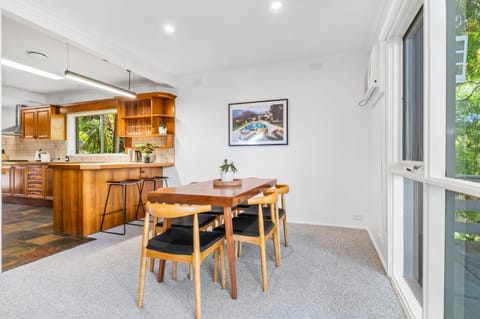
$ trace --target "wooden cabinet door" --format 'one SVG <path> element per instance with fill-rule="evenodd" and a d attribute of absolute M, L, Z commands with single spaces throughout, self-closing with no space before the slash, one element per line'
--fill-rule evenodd
<path fill-rule="evenodd" d="M 37 110 L 36 121 L 36 138 L 39 139 L 49 139 L 50 137 L 50 111 L 49 107 L 44 109 L 39 109 Z"/>
<path fill-rule="evenodd" d="M 46 181 L 46 188 L 45 193 L 46 199 L 53 199 L 53 168 L 47 168 Z"/>
<path fill-rule="evenodd" d="M 11 172 L 12 168 L 10 167 L 2 167 L 2 196 L 10 196 L 11 194 Z"/>
<path fill-rule="evenodd" d="M 36 114 L 37 114 L 36 110 L 25 110 L 22 112 L 23 139 L 35 139 L 36 137 Z"/>
<path fill-rule="evenodd" d="M 14 166 L 11 171 L 13 175 L 12 176 L 12 195 L 18 197 L 25 197 L 26 193 L 25 186 L 25 166 Z"/>

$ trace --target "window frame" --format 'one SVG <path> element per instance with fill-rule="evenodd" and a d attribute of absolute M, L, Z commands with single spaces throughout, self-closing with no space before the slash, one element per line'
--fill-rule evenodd
<path fill-rule="evenodd" d="M 118 155 L 125 154 L 121 152 L 117 153 L 101 153 L 91 154 L 77 153 L 76 150 L 77 137 L 76 134 L 76 119 L 77 117 L 98 115 L 115 113 L 117 115 L 117 108 L 108 108 L 110 109 L 105 109 L 93 111 L 78 112 L 72 113 L 67 114 L 67 155 L 72 156 L 70 155 L 77 156 L 91 156 L 100 157 L 105 156 L 105 157 L 114 155 Z M 116 122 L 115 125 L 119 125 Z"/>

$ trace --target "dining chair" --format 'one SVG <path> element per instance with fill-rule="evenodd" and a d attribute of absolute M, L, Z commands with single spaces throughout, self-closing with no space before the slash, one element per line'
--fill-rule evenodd
<path fill-rule="evenodd" d="M 217 225 L 217 215 L 209 214 L 213 211 L 208 211 L 208 213 L 203 213 L 198 215 L 198 223 L 200 231 L 204 231 Z M 170 220 L 171 227 L 177 227 L 189 229 L 193 229 L 194 220 L 193 216 L 183 216 L 185 217 L 174 218 Z M 158 218 L 153 218 L 154 229 L 154 233 L 157 235 L 163 232 L 165 229 L 163 221 L 159 221 Z M 172 279 L 175 280 L 177 279 L 177 262 L 173 260 L 172 265 Z M 151 258 L 150 263 L 150 271 L 154 272 L 155 258 Z M 189 270 L 189 277 L 192 278 L 192 268 L 190 265 Z"/>
<path fill-rule="evenodd" d="M 168 223 L 165 223 L 166 229 L 158 235 L 154 234 L 150 228 L 150 223 L 144 223 L 141 251 L 140 269 L 139 276 L 138 300 L 137 307 L 143 308 L 145 279 L 146 275 L 146 266 L 147 258 L 156 258 L 160 259 L 160 264 L 157 281 L 162 283 L 165 267 L 165 261 L 169 260 L 187 263 L 192 265 L 194 270 L 195 318 L 201 318 L 201 289 L 200 266 L 202 261 L 213 252 L 214 254 L 214 282 L 218 282 L 218 255 L 220 252 L 221 274 L 221 286 L 225 289 L 224 233 L 217 231 L 200 231 L 199 226 L 198 217 L 200 213 L 210 211 L 211 205 L 180 205 L 160 203 L 152 203 L 148 202 L 145 220 L 149 220 L 151 214 L 155 218 L 162 218 L 167 219 L 189 216 L 193 216 L 193 228 L 169 227 Z"/>
<path fill-rule="evenodd" d="M 286 213 L 287 212 L 286 205 L 286 194 L 289 193 L 289 186 L 285 184 L 277 184 L 274 188 L 268 189 L 263 192 L 264 196 L 265 195 L 271 194 L 275 192 L 280 195 L 280 201 L 281 205 L 278 209 L 278 226 L 280 226 L 280 223 L 283 223 L 284 243 L 285 247 L 289 246 L 288 245 L 288 231 Z M 241 215 L 246 216 L 250 215 L 253 216 L 258 216 L 257 207 L 249 206 L 242 211 Z M 270 211 L 269 208 L 264 206 L 263 209 L 263 217 L 266 219 L 271 219 Z M 280 229 L 277 230 L 280 231 Z"/>
<path fill-rule="evenodd" d="M 278 235 L 276 224 L 277 220 L 277 208 L 278 194 L 274 192 L 271 194 L 253 198 L 247 201 L 249 205 L 256 205 L 258 212 L 256 218 L 253 216 L 242 216 L 242 214 L 232 219 L 233 233 L 233 239 L 237 242 L 241 243 L 243 242 L 257 245 L 260 249 L 262 280 L 262 287 L 264 292 L 268 291 L 266 260 L 266 243 L 269 238 L 272 237 L 274 243 L 275 261 L 276 268 L 280 265 L 280 251 Z M 263 217 L 263 205 L 268 205 L 272 219 L 268 220 Z M 221 225 L 213 230 L 215 231 L 219 230 L 225 232 L 225 226 Z"/>

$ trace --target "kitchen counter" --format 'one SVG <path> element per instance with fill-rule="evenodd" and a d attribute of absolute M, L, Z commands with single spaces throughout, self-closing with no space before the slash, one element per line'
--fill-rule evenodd
<path fill-rule="evenodd" d="M 86 236 L 100 231 L 100 225 L 108 189 L 106 182 L 112 180 L 139 179 L 163 175 L 163 167 L 173 166 L 173 163 L 113 162 L 50 162 L 47 167 L 53 170 L 53 193 L 54 231 L 70 234 Z M 111 192 L 104 224 L 104 229 L 123 224 L 123 215 L 121 211 L 122 197 L 120 188 L 114 187 Z M 136 220 L 136 209 L 139 198 L 137 186 L 132 185 L 127 187 L 126 199 L 127 203 L 127 221 Z M 141 198 L 146 202 L 147 193 L 153 190 L 152 183 L 145 183 Z M 143 216 L 143 210 L 139 209 L 139 218 Z"/>
<path fill-rule="evenodd" d="M 47 165 L 51 163 L 49 162 L 40 162 L 34 161 L 16 160 L 9 160 L 7 161 L 2 161 L 2 165 Z"/>
<path fill-rule="evenodd" d="M 68 169 L 91 170 L 109 169 L 120 168 L 158 168 L 165 167 L 174 166 L 174 163 L 167 163 L 155 162 L 151 163 L 137 162 L 49 162 L 48 166 L 55 169 Z"/>

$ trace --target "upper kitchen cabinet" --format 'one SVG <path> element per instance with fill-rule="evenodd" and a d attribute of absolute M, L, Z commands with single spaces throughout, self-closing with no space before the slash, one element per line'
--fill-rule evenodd
<path fill-rule="evenodd" d="M 168 93 L 153 92 L 153 93 L 138 94 L 136 99 L 118 98 L 118 124 L 119 136 L 130 137 L 143 137 L 166 136 L 166 142 L 165 147 L 173 147 L 173 143 L 175 132 L 175 95 Z"/>
<path fill-rule="evenodd" d="M 48 105 L 50 106 L 30 107 L 22 109 L 23 138 L 28 140 L 35 139 L 64 140 L 66 139 L 66 119 L 65 114 L 60 114 L 58 106 Z"/>

